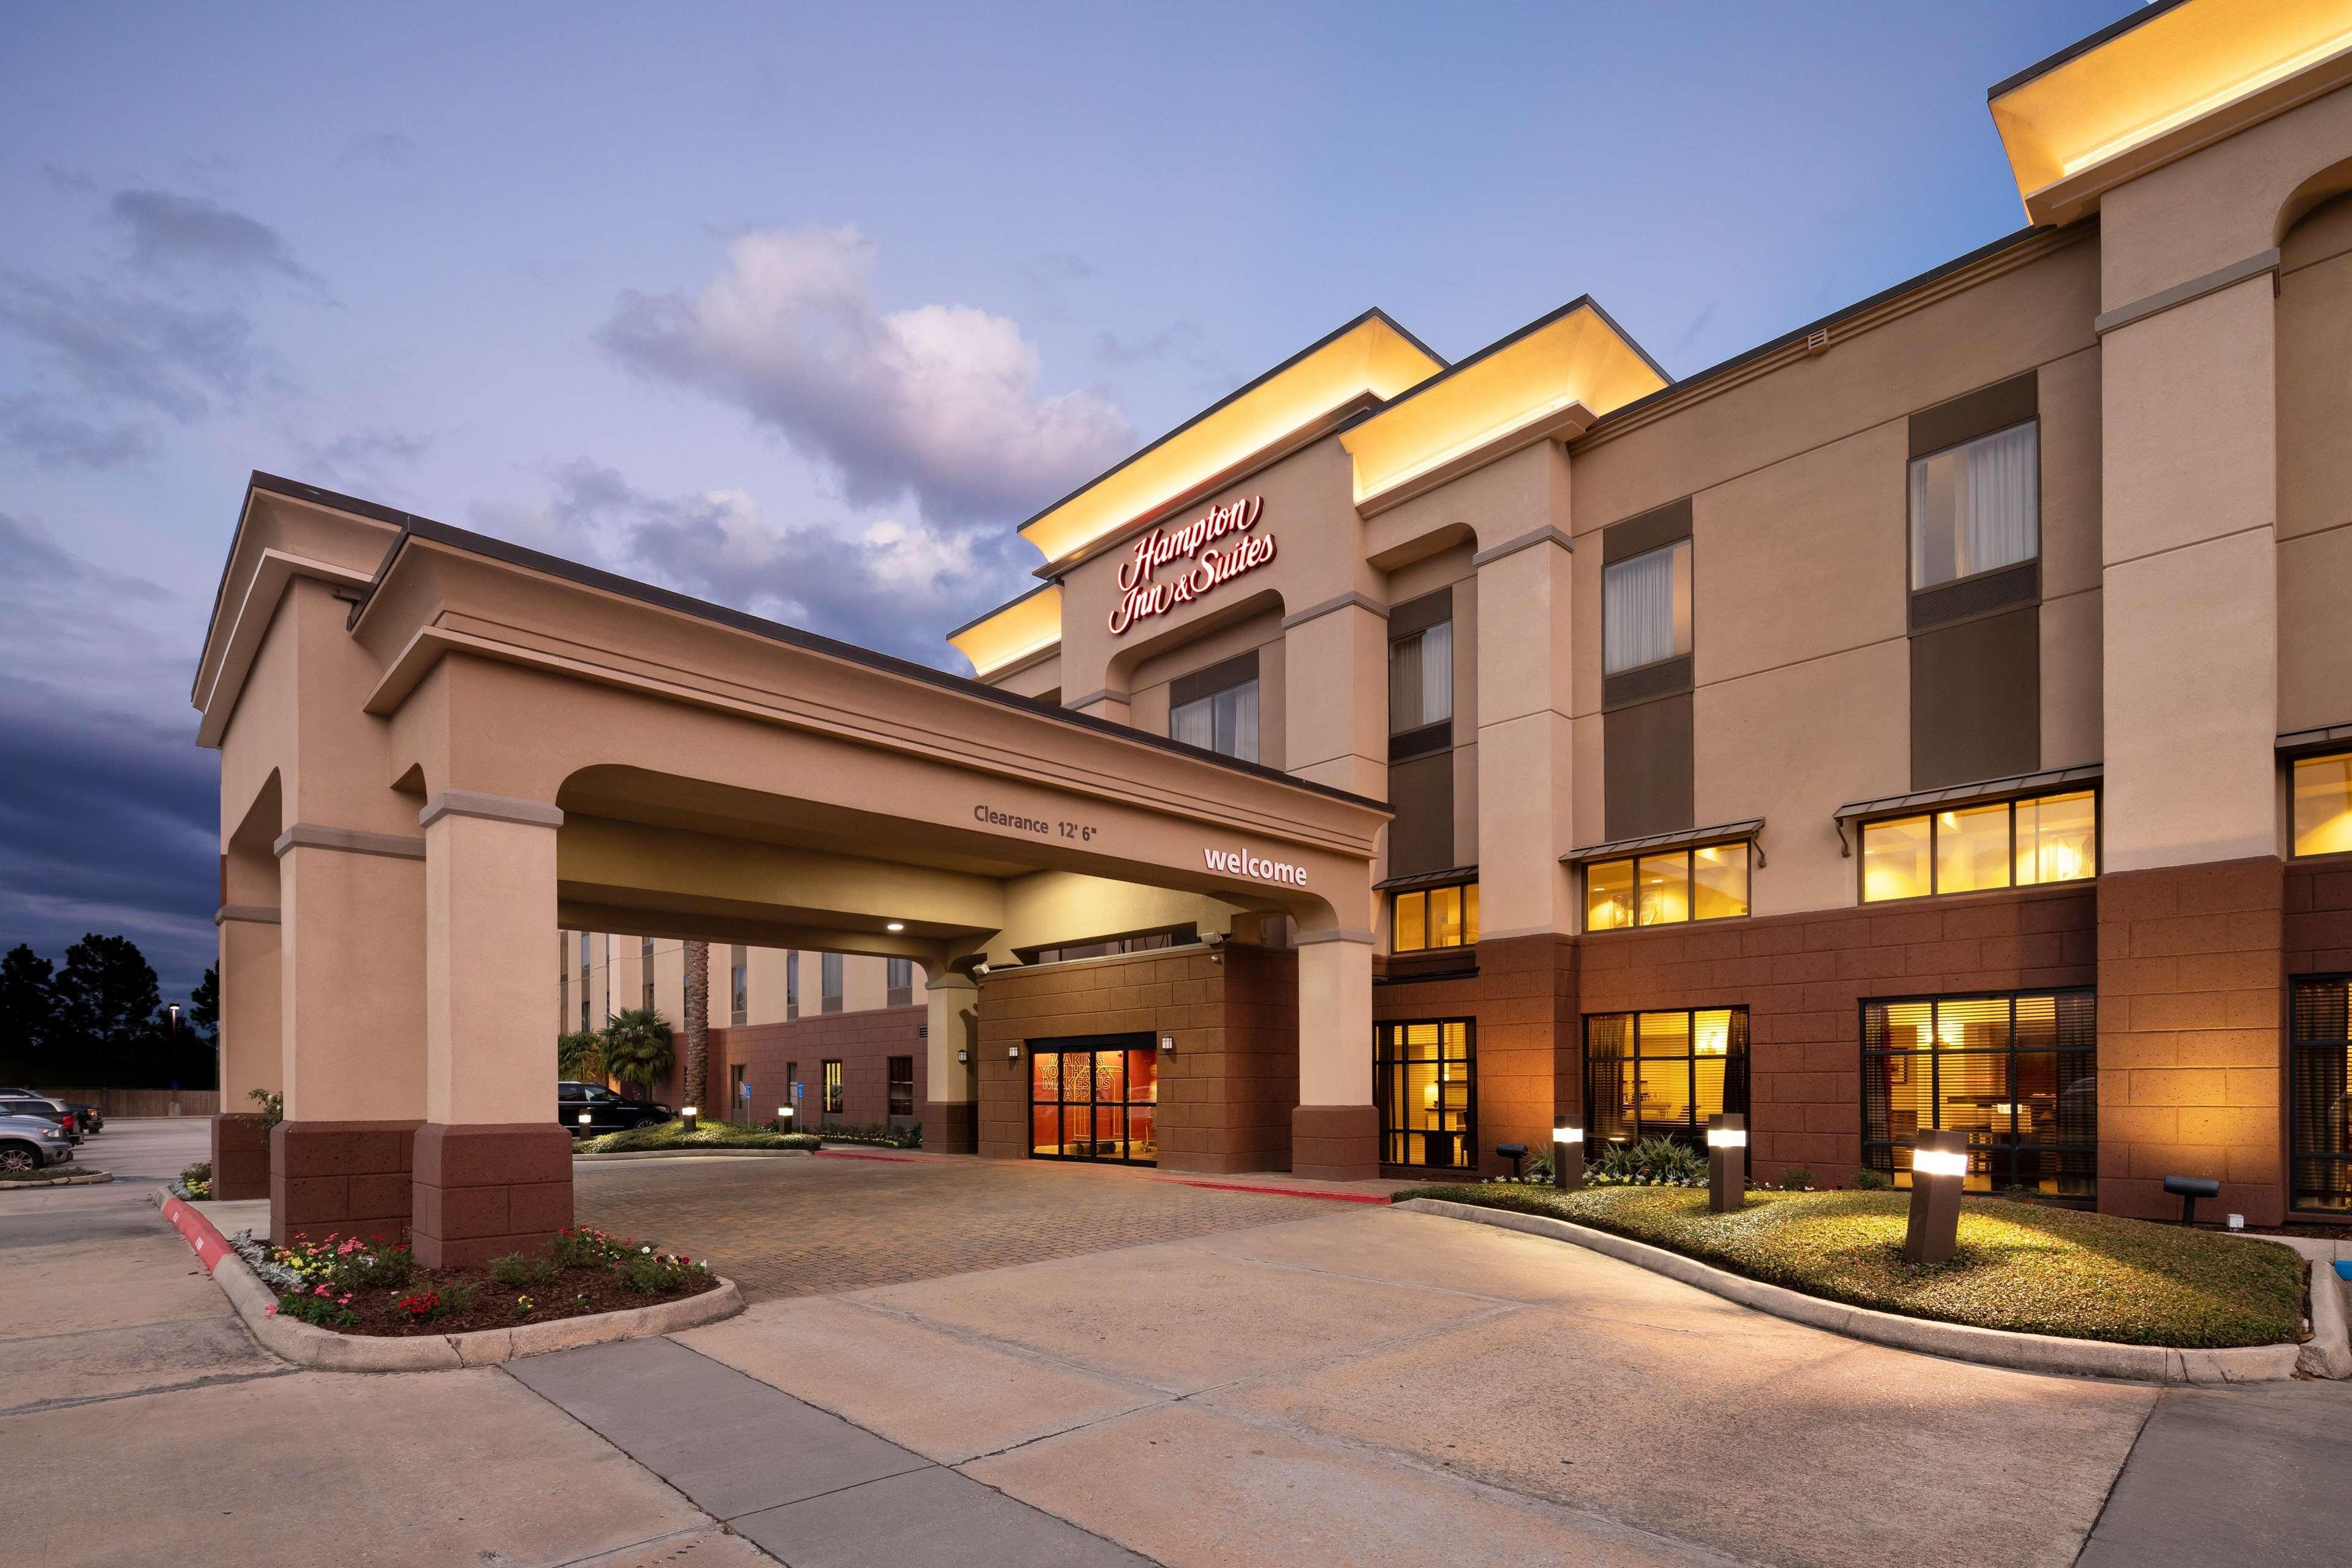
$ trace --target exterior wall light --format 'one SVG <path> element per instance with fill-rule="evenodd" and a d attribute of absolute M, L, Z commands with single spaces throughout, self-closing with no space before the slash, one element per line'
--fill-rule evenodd
<path fill-rule="evenodd" d="M 886 922 L 886 931 L 893 933 L 902 932 L 905 929 L 904 923 L 899 921 Z"/>
<path fill-rule="evenodd" d="M 1710 1173 L 1710 1210 L 1716 1214 L 1736 1212 L 1744 1205 L 1748 1156 L 1748 1136 L 1743 1115 L 1733 1113 L 1709 1116 L 1707 1131 Z"/>
<path fill-rule="evenodd" d="M 1019 1059 L 1021 1053 L 1021 1047 L 1017 1044 L 1008 1047 L 1008 1059 Z"/>
<path fill-rule="evenodd" d="M 1967 1133 L 1955 1130 L 1921 1130 L 1916 1136 L 1912 1163 L 1912 1191 L 1903 1257 L 1913 1264 L 1937 1265 L 1949 1261 L 1955 1253 L 1961 1194 L 1969 1166 Z"/>
<path fill-rule="evenodd" d="M 956 1059 L 961 1064 L 965 1064 L 970 1061 L 969 1050 L 961 1048 L 956 1052 Z"/>
<path fill-rule="evenodd" d="M 1580 1190 L 1584 1178 L 1584 1135 L 1581 1127 L 1570 1122 L 1561 1122 L 1554 1127 L 1552 1158 L 1555 1188 L 1564 1191 Z"/>
<path fill-rule="evenodd" d="M 1163 1034 L 1159 1037 L 1159 1048 L 1163 1051 L 1172 1053 L 1177 1049 L 1176 1037 L 1171 1034 Z"/>
<path fill-rule="evenodd" d="M 690 1105 L 682 1108 L 680 1116 L 684 1131 L 690 1133 L 697 1130 L 698 1108 Z"/>

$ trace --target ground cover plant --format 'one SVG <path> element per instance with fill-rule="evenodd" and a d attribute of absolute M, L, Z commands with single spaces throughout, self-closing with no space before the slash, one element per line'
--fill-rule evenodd
<path fill-rule="evenodd" d="M 507 1255 L 480 1267 L 425 1269 L 406 1246 L 379 1237 L 335 1235 L 272 1247 L 241 1232 L 230 1243 L 278 1298 L 273 1311 L 348 1333 L 398 1336 L 462 1332 L 627 1309 L 716 1288 L 719 1281 L 706 1261 L 664 1252 L 589 1227 L 564 1229 L 541 1249 Z"/>
<path fill-rule="evenodd" d="M 1517 1185 L 1483 1184 L 1414 1189 L 1398 1194 L 1554 1217 L 1649 1243 L 1742 1275 L 1841 1302 L 1930 1320 L 2082 1339 L 2184 1348 L 2222 1348 L 2293 1342 L 2302 1334 L 2304 1259 L 2284 1246 L 2053 1206 L 1970 1197 L 1961 1209 L 1957 1256 L 1945 1266 L 1914 1266 L 1900 1257 L 1910 1197 L 1904 1192 L 1751 1192 L 1738 1214 L 1712 1215 L 1706 1192 L 1676 1187 L 1616 1186 L 1568 1193 Z"/>
<path fill-rule="evenodd" d="M 210 1162 L 199 1162 L 184 1168 L 167 1188 L 172 1194 L 186 1201 L 203 1201 L 210 1199 L 213 1173 Z"/>
<path fill-rule="evenodd" d="M 895 1129 L 886 1124 L 840 1124 L 822 1128 L 822 1136 L 826 1142 L 865 1144 L 895 1148 L 918 1149 L 921 1146 L 922 1130 L 920 1122 L 913 1122 L 904 1129 Z"/>
<path fill-rule="evenodd" d="M 624 1130 L 579 1141 L 576 1151 L 585 1153 L 727 1148 L 814 1150 L 821 1143 L 818 1134 L 800 1132 L 780 1133 L 761 1126 L 700 1119 L 690 1132 L 679 1120 L 651 1127 Z"/>

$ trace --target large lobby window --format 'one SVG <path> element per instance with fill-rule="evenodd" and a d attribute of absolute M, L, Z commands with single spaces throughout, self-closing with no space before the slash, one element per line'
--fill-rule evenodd
<path fill-rule="evenodd" d="M 1904 1187 L 1910 1184 L 1911 1142 L 1922 1128 L 1963 1131 L 1969 1141 L 1968 1190 L 1997 1192 L 2018 1185 L 2048 1196 L 2084 1200 L 2095 1197 L 2097 1158 L 2096 1002 L 2093 990 L 2077 990 L 1865 1002 L 1863 1011 L 1864 1160 Z"/>
<path fill-rule="evenodd" d="M 2352 752 L 2295 759 L 2291 768 L 2294 855 L 2303 857 L 2352 852 Z"/>
<path fill-rule="evenodd" d="M 2292 1206 L 2298 1209 L 2352 1212 L 2352 976 L 2298 977 L 2292 981 L 2289 1108 Z"/>
<path fill-rule="evenodd" d="M 1586 930 L 1593 931 L 1743 916 L 1749 912 L 1750 845 L 1745 841 L 1669 850 L 1654 854 L 1590 863 L 1585 868 Z"/>
<path fill-rule="evenodd" d="M 1685 539 L 1608 565 L 1603 572 L 1603 673 L 1611 676 L 1690 655 L 1692 648 L 1692 542 Z"/>
<path fill-rule="evenodd" d="M 1472 1170 L 1476 1164 L 1475 1063 L 1475 1024 L 1465 1019 L 1379 1024 L 1375 1032 L 1375 1096 L 1381 1121 L 1381 1163 L 1391 1165 L 1445 1170 Z"/>
<path fill-rule="evenodd" d="M 1169 735 L 1171 739 L 1250 763 L 1259 760 L 1260 724 L 1257 653 L 1254 651 L 1171 681 Z"/>
<path fill-rule="evenodd" d="M 1475 882 L 1396 892 L 1391 900 L 1391 952 L 1398 953 L 1475 945 L 1478 939 L 1478 883 Z"/>
<path fill-rule="evenodd" d="M 2095 792 L 2082 791 L 1954 808 L 1865 823 L 1862 827 L 1862 897 L 1869 902 L 2086 879 L 2095 877 L 2097 866 L 2096 799 Z"/>
<path fill-rule="evenodd" d="M 2030 421 L 1915 459 L 1909 465 L 1912 588 L 1917 591 L 2032 560 L 2038 555 L 2038 423 Z"/>
<path fill-rule="evenodd" d="M 1032 1157 L 1130 1163 L 1156 1163 L 1157 1056 L 1149 1035 L 1030 1043 Z"/>
<path fill-rule="evenodd" d="M 1659 1136 L 1696 1142 L 1713 1114 L 1747 1112 L 1748 1093 L 1748 1014 L 1743 1007 L 1594 1015 L 1585 1018 L 1585 1108 L 1587 1143 L 1591 1149 Z"/>

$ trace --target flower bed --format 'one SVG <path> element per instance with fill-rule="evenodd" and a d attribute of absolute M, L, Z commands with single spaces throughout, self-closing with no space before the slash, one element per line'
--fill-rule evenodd
<path fill-rule="evenodd" d="M 1418 1188 L 1396 1194 L 1549 1216 L 1644 1242 L 1744 1276 L 1849 1305 L 1983 1328 L 2132 1344 L 2201 1349 L 2286 1343 L 2302 1337 L 2304 1263 L 2286 1247 L 2074 1210 L 1970 1196 L 1961 1208 L 1957 1255 L 1945 1266 L 1908 1265 L 1901 1256 L 1910 1194 L 1899 1192 L 1749 1193 L 1744 1208 L 1731 1215 L 1712 1215 L 1706 1192 L 1676 1187 L 1620 1186 L 1568 1193 L 1507 1184 Z"/>
<path fill-rule="evenodd" d="M 703 1120 L 689 1132 L 681 1121 L 674 1121 L 651 1127 L 625 1130 L 578 1141 L 574 1151 L 583 1153 L 628 1152 L 707 1149 L 764 1149 L 814 1151 L 822 1142 L 816 1134 L 801 1132 L 781 1133 L 759 1126 Z"/>
<path fill-rule="evenodd" d="M 213 1172 L 209 1162 L 200 1162 L 184 1168 L 168 1185 L 168 1192 L 184 1201 L 205 1201 L 211 1198 Z"/>
<path fill-rule="evenodd" d="M 274 1247 L 256 1242 L 247 1232 L 230 1239 L 232 1246 L 278 1299 L 273 1312 L 350 1334 L 395 1336 L 457 1333 L 646 1306 L 657 1300 L 698 1294 L 719 1285 L 707 1262 L 668 1254 L 589 1227 L 563 1230 L 540 1252 L 512 1254 L 479 1267 L 427 1269 L 417 1264 L 405 1243 L 337 1235 Z"/>

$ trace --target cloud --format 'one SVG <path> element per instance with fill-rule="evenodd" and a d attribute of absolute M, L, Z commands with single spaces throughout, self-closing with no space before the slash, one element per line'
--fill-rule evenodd
<path fill-rule="evenodd" d="M 911 497 L 926 517 L 954 522 L 1022 515 L 1109 464 L 1131 446 L 1130 426 L 1117 406 L 1090 390 L 1040 395 L 1041 357 L 1014 321 L 969 306 L 931 304 L 884 314 L 871 299 L 872 247 L 852 227 L 749 233 L 730 244 L 725 267 L 697 294 L 623 292 L 599 340 L 634 372 L 730 402 L 837 473 L 846 500 L 861 508 L 891 505 Z"/>
<path fill-rule="evenodd" d="M 6 328 L 47 357 L 81 392 L 107 402 L 143 407 L 187 423 L 242 396 L 257 366 L 250 321 L 236 310 L 191 308 L 90 280 L 72 287 L 20 273 L 0 271 L 0 328 Z"/>
<path fill-rule="evenodd" d="M 950 667 L 956 658 L 941 634 L 980 606 L 1002 601 L 1033 584 L 1024 567 L 1034 552 L 997 524 L 941 525 L 891 520 L 836 527 L 771 523 L 751 496 L 738 489 L 664 498 L 638 491 L 618 472 L 583 458 L 560 471 L 551 500 L 535 511 L 478 508 L 475 518 L 486 527 L 562 554 L 592 553 L 609 566 L 705 599 L 934 666 Z"/>
<path fill-rule="evenodd" d="M 314 276 L 295 260 L 289 247 L 276 230 L 256 219 L 203 198 L 154 189 L 120 190 L 110 202 L 109 214 L 128 235 L 131 266 L 146 272 L 164 272 L 187 265 L 210 268 L 228 277 L 243 279 L 269 274 L 299 282 L 316 282 Z"/>
<path fill-rule="evenodd" d="M 352 490 L 378 490 L 398 485 L 432 444 L 434 436 L 386 428 L 364 426 L 350 429 L 325 442 L 305 439 L 301 443 L 307 455 L 306 472 Z"/>
<path fill-rule="evenodd" d="M 137 424 L 101 426 L 58 409 L 34 395 L 0 398 L 0 447 L 18 451 L 43 468 L 108 469 L 152 457 L 159 444 L 152 428 Z"/>
<path fill-rule="evenodd" d="M 416 143 L 405 135 L 387 131 L 354 135 L 346 144 L 337 158 L 335 166 L 339 171 L 371 165 L 396 166 L 407 163 L 420 152 Z"/>

